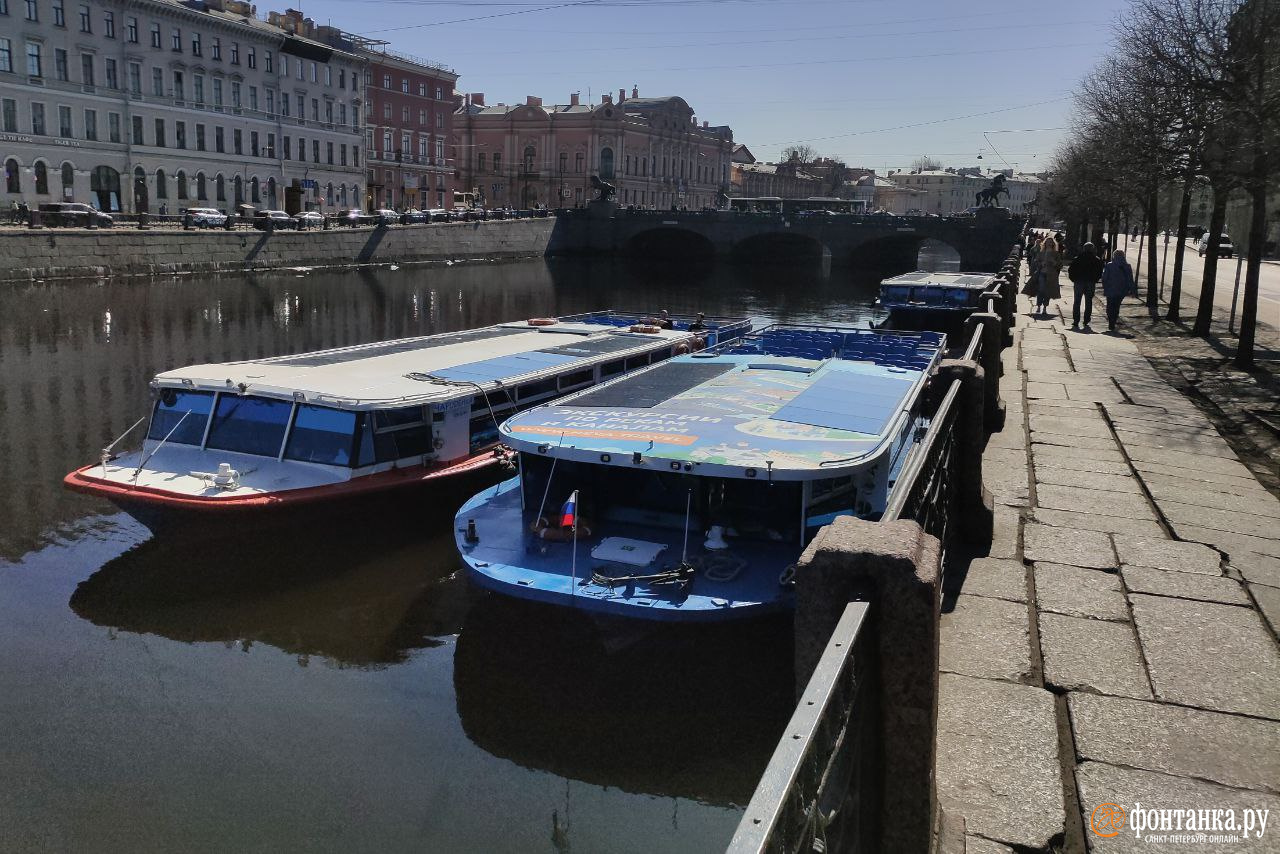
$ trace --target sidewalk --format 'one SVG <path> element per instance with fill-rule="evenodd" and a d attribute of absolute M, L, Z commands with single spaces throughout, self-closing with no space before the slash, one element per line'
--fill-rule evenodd
<path fill-rule="evenodd" d="M 991 438 L 984 456 L 984 480 L 997 502 L 996 531 L 990 554 L 949 575 L 943 610 L 937 772 L 939 800 L 965 817 L 970 854 L 1018 850 L 1113 851 L 1280 851 L 1280 500 L 1262 487 L 1200 411 L 1158 375 L 1130 339 L 1073 332 L 1059 319 L 1033 320 L 1022 297 L 1014 346 L 1006 351 L 1001 388 L 1009 411 L 1004 430 Z M 1221 844 L 1159 845 L 1136 839 L 1131 825 L 1107 839 L 1089 829 L 1093 808 L 1108 802 L 1151 809 L 1271 809 L 1266 838 Z"/>

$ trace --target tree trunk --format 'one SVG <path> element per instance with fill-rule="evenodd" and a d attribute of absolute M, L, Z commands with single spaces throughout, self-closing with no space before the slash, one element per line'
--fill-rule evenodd
<path fill-rule="evenodd" d="M 1254 368 L 1254 351 L 1262 254 L 1266 231 L 1266 192 L 1265 169 L 1259 169 L 1255 161 L 1261 160 L 1261 155 L 1255 155 L 1254 184 L 1251 190 L 1252 198 L 1252 207 L 1248 250 L 1237 353 L 1234 360 L 1236 366 L 1243 369 Z"/>
<path fill-rule="evenodd" d="M 1192 333 L 1203 338 L 1209 335 L 1213 309 L 1219 251 L 1216 239 L 1212 235 L 1207 243 L 1208 247 L 1204 260 L 1204 269 L 1196 319 Z M 1215 187 L 1213 193 L 1213 202 L 1208 233 L 1215 236 L 1221 234 L 1225 223 L 1227 189 Z"/>
<path fill-rule="evenodd" d="M 1194 177 L 1189 177 L 1185 184 L 1180 206 L 1177 233 L 1177 243 L 1175 250 L 1174 269 L 1171 284 L 1169 306 L 1166 315 L 1167 320 L 1180 321 L 1181 278 L 1183 267 L 1186 234 L 1188 225 Z"/>
<path fill-rule="evenodd" d="M 1159 224 L 1158 205 L 1158 192 L 1154 188 L 1149 195 L 1148 206 L 1148 263 L 1147 292 L 1146 301 L 1149 313 L 1155 318 L 1158 314 L 1158 287 L 1159 279 L 1157 263 L 1158 254 L 1157 245 Z"/>

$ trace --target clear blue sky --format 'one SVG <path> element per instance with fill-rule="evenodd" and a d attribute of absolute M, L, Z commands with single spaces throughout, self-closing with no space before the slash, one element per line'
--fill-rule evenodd
<path fill-rule="evenodd" d="M 459 90 L 485 92 L 488 103 L 522 102 L 526 95 L 538 95 L 548 103 L 565 103 L 574 90 L 594 97 L 637 85 L 642 96 L 680 94 L 703 120 L 732 126 L 736 141 L 746 143 L 758 158 L 773 160 L 788 143 L 803 142 L 846 163 L 881 170 L 901 168 L 923 154 L 953 165 L 1016 166 L 1030 172 L 1046 166 L 1069 121 L 1071 88 L 1109 49 L 1124 0 L 1081 0 L 1070 4 L 1022 0 L 985 0 L 969 3 L 941 0 L 445 0 L 304 0 L 303 12 L 319 22 L 390 41 L 394 49 L 443 62 L 460 73 Z"/>

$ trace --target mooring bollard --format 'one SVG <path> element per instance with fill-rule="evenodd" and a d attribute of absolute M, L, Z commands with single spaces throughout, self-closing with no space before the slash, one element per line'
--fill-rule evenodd
<path fill-rule="evenodd" d="M 1001 357 L 1003 335 L 999 316 L 989 312 L 975 312 L 966 319 L 965 330 L 966 339 L 971 340 L 976 330 L 981 330 L 982 346 L 979 362 L 984 375 L 983 392 L 983 425 L 987 433 L 996 432 L 1002 429 L 1005 415 L 1003 402 L 1000 398 L 998 379 L 1004 369 Z"/>
<path fill-rule="evenodd" d="M 993 531 L 993 500 L 982 481 L 982 454 L 986 444 L 985 415 L 985 383 L 998 383 L 994 376 L 987 375 L 975 360 L 947 359 L 940 362 L 935 378 L 946 389 L 955 378 L 962 381 L 955 423 L 954 455 L 956 492 L 954 505 L 958 514 L 957 534 L 965 541 L 976 544 L 989 544 Z"/>

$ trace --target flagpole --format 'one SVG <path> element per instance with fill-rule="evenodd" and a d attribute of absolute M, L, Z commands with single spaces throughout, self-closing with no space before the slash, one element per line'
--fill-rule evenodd
<path fill-rule="evenodd" d="M 573 535 L 571 559 L 571 583 L 570 594 L 572 598 L 576 595 L 576 553 L 578 526 L 577 523 L 577 510 L 575 505 L 574 523 L 572 530 Z"/>
<path fill-rule="evenodd" d="M 536 525 L 539 519 L 541 519 L 545 505 L 554 477 L 554 472 L 559 456 L 554 456 L 548 479 L 534 524 Z M 563 431 L 560 436 L 560 441 L 556 448 L 558 449 L 562 446 L 564 437 Z"/>

